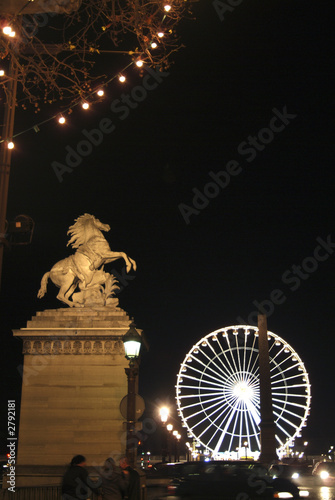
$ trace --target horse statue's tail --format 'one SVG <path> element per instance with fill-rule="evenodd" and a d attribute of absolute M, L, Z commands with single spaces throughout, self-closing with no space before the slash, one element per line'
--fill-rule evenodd
<path fill-rule="evenodd" d="M 45 294 L 47 290 L 47 284 L 50 273 L 51 272 L 48 272 L 44 274 L 41 281 L 41 286 L 38 292 L 37 296 L 38 298 L 42 298 Z"/>

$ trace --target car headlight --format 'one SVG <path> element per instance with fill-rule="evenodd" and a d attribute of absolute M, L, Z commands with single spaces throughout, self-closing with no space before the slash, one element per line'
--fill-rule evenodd
<path fill-rule="evenodd" d="M 293 498 L 293 495 L 289 492 L 278 492 L 274 493 L 274 498 L 284 499 L 288 499 Z"/>
<path fill-rule="evenodd" d="M 292 475 L 292 479 L 298 479 L 299 477 L 299 473 L 298 472 L 294 472 Z"/>
<path fill-rule="evenodd" d="M 320 476 L 321 479 L 326 479 L 330 476 L 329 475 L 328 471 L 321 471 Z"/>
<path fill-rule="evenodd" d="M 299 490 L 299 497 L 305 497 L 305 498 L 309 496 L 309 491 L 305 490 Z"/>

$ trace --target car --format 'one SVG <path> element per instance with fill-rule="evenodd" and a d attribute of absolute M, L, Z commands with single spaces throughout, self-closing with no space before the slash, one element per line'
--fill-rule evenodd
<path fill-rule="evenodd" d="M 304 476 L 310 475 L 310 469 L 307 464 L 302 463 L 298 463 L 292 464 L 281 463 L 277 464 L 270 465 L 269 471 L 269 475 L 274 478 L 278 478 L 278 477 L 290 479 L 292 481 L 296 484 L 301 484 L 301 477 Z"/>
<path fill-rule="evenodd" d="M 317 479 L 319 483 L 326 486 L 330 486 L 334 484 L 335 484 L 335 462 L 329 462 L 321 461 L 315 464 L 312 472 L 312 476 L 313 476 Z"/>
<path fill-rule="evenodd" d="M 184 464 L 178 478 L 173 479 L 168 486 L 168 495 L 177 497 L 181 499 L 186 498 L 194 500 L 221 500 L 224 496 L 224 500 L 270 500 L 275 498 L 290 499 L 296 500 L 303 496 L 298 488 L 293 482 L 286 478 L 274 478 L 269 475 L 267 468 L 258 462 L 240 461 L 209 461 L 207 462 L 188 462 Z"/>

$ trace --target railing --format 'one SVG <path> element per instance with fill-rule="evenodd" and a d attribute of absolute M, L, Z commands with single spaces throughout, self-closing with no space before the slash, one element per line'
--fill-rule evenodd
<path fill-rule="evenodd" d="M 53 485 L 55 486 L 39 486 L 21 487 L 15 488 L 15 493 L 6 489 L 0 489 L 0 500 L 13 500 L 15 497 L 15 500 L 62 500 L 61 490 L 61 486 Z M 141 491 L 141 500 L 146 500 L 146 488 L 142 486 Z M 92 493 L 89 500 L 98 500 L 98 496 L 96 494 Z"/>
<path fill-rule="evenodd" d="M 0 500 L 13 500 L 15 497 L 15 500 L 62 500 L 61 490 L 61 486 L 54 485 L 56 486 L 41 486 L 21 487 L 15 488 L 15 493 L 6 489 L 0 490 Z M 94 494 L 91 494 L 90 499 L 93 500 L 98 500 L 98 496 Z"/>

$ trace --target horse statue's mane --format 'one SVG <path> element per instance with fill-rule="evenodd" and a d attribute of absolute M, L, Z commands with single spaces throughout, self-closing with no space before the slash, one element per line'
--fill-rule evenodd
<path fill-rule="evenodd" d="M 76 219 L 75 218 L 75 222 L 66 233 L 72 235 L 67 244 L 67 246 L 71 245 L 75 249 L 86 243 L 91 236 L 92 238 L 93 233 L 92 228 L 96 229 L 96 231 L 100 231 L 95 227 L 95 217 L 92 215 L 86 213 Z"/>

